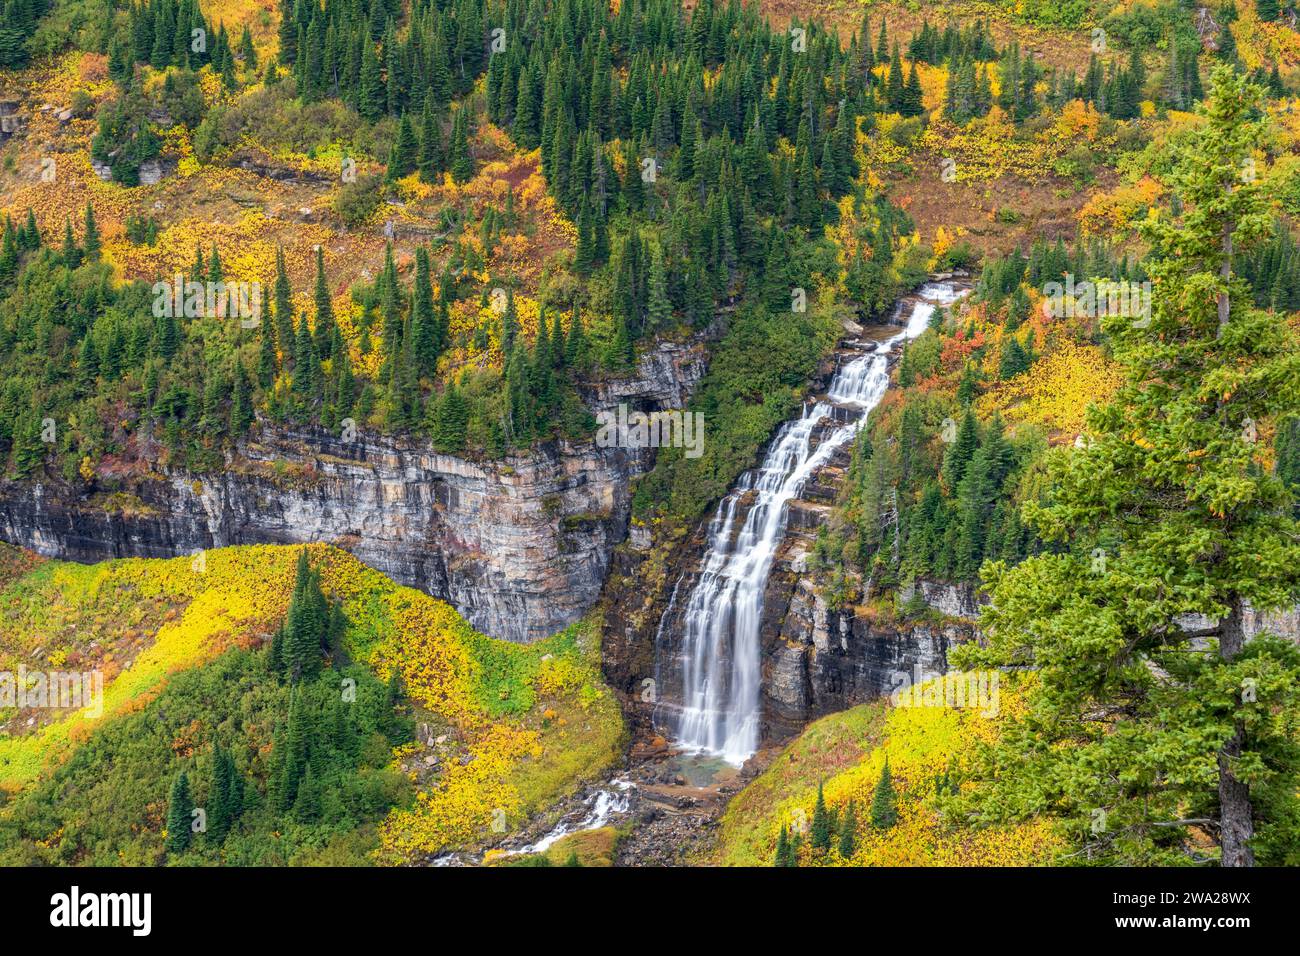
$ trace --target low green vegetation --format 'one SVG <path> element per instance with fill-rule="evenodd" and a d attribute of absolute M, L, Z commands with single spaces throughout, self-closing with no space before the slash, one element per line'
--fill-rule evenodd
<path fill-rule="evenodd" d="M 13 798 L 0 817 L 0 859 L 7 865 L 126 865 L 187 864 L 268 865 L 299 864 L 328 859 L 336 863 L 362 863 L 378 843 L 373 826 L 391 807 L 411 799 L 411 781 L 390 767 L 392 747 L 410 738 L 413 723 L 396 708 L 388 687 L 362 666 L 345 666 L 312 679 L 290 683 L 278 675 L 269 651 L 234 649 L 207 665 L 175 675 L 160 695 L 137 712 L 110 721 L 47 777 Z M 341 684 L 355 682 L 355 699 L 344 702 Z"/>
<path fill-rule="evenodd" d="M 189 559 L 113 561 L 91 567 L 39 561 L 12 548 L 0 555 L 1 662 L 103 672 L 102 716 L 53 711 L 39 727 L 13 724 L 0 745 L 0 862 L 17 864 L 140 865 L 276 865 L 405 863 L 445 849 L 464 849 L 495 841 L 495 814 L 506 808 L 508 833 L 609 767 L 621 757 L 625 732 L 618 706 L 599 676 L 599 626 L 587 619 L 533 646 L 516 645 L 479 635 L 445 604 L 387 579 L 335 549 L 257 546 L 209 550 L 197 567 Z M 127 619 L 124 602 L 139 602 L 131 639 L 100 644 L 105 616 Z M 91 638 L 50 649 L 46 637 L 84 628 Z M 30 708 L 0 713 L 0 718 L 26 718 Z"/>

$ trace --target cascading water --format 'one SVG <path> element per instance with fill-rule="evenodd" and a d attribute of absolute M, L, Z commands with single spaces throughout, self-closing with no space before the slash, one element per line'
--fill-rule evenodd
<path fill-rule="evenodd" d="M 605 826 L 613 816 L 627 812 L 630 801 L 630 794 L 633 784 L 624 778 L 620 777 L 611 781 L 606 788 L 597 789 L 587 796 L 584 802 L 585 811 L 581 819 L 563 820 L 537 841 L 519 848 L 507 850 L 508 855 L 543 853 L 564 836 Z"/>
<path fill-rule="evenodd" d="M 832 380 L 826 400 L 805 405 L 799 418 L 783 424 L 760 467 L 743 475 L 733 490 L 722 500 L 709 525 L 707 553 L 682 615 L 684 631 L 678 663 L 681 675 L 681 706 L 673 730 L 679 744 L 688 749 L 717 756 L 739 766 L 757 750 L 760 727 L 760 677 L 759 631 L 767 579 L 785 531 L 788 503 L 799 496 L 807 479 L 830 459 L 835 450 L 849 441 L 887 390 L 889 358 L 901 344 L 924 331 L 937 307 L 951 303 L 962 294 L 950 283 L 928 283 L 921 289 L 902 332 L 876 344 L 874 349 L 842 366 Z M 835 405 L 855 407 L 860 413 L 848 422 L 826 425 L 814 443 L 821 422 L 832 417 Z M 680 588 L 676 588 L 660 625 L 660 634 L 674 616 Z M 751 502 L 738 533 L 734 528 L 745 501 Z"/>

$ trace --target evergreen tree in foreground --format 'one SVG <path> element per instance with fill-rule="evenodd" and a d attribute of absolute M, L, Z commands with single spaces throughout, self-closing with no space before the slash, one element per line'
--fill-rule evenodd
<path fill-rule="evenodd" d="M 1153 220 L 1147 227 L 1155 302 L 1149 327 L 1116 316 L 1102 321 L 1127 378 L 1112 404 L 1090 411 L 1084 447 L 1057 450 L 1050 460 L 1050 503 L 1026 505 L 1025 516 L 1057 548 L 1010 569 L 999 563 L 984 568 L 993 603 L 982 618 L 990 646 L 958 650 L 956 666 L 1031 665 L 1038 671 L 1026 715 L 1004 731 L 1003 744 L 985 752 L 984 785 L 963 801 L 976 820 L 1019 819 L 1049 810 L 1063 818 L 1088 859 L 1127 864 L 1206 862 L 1190 826 L 1218 841 L 1222 866 L 1300 862 L 1295 836 L 1300 815 L 1294 782 L 1300 767 L 1300 651 L 1266 634 L 1246 642 L 1247 613 L 1295 603 L 1300 587 L 1300 531 L 1287 485 L 1271 468 L 1260 425 L 1300 411 L 1300 345 L 1282 317 L 1254 308 L 1246 281 L 1233 274 L 1234 259 L 1267 237 L 1270 217 L 1258 184 L 1241 170 L 1264 131 L 1258 87 L 1221 65 L 1204 109 L 1208 130 L 1176 154 L 1175 177 L 1183 212 Z M 1185 614 L 1203 614 L 1214 624 L 1203 632 L 1184 629 Z"/>

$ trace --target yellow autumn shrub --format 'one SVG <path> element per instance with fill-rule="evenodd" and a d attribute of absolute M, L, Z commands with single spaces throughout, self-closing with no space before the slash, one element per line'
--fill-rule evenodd
<path fill-rule="evenodd" d="M 103 716 L 65 713 L 25 734 L 0 737 L 0 788 L 17 789 L 29 784 L 45 767 L 60 760 L 102 720 L 145 705 L 173 672 L 207 662 L 235 643 L 253 647 L 279 628 L 291 598 L 298 555 L 304 546 L 328 596 L 341 602 L 349 624 L 343 641 L 348 654 L 386 679 L 397 674 L 410 701 L 451 733 L 463 753 L 449 759 L 411 807 L 396 808 L 381 828 L 380 860 L 392 862 L 474 842 L 494 834 L 493 823 L 512 827 L 586 778 L 600 773 L 621 755 L 622 717 L 617 702 L 600 680 L 598 624 L 584 620 L 552 638 L 527 646 L 481 636 L 447 603 L 394 582 L 342 550 L 320 543 L 301 546 L 256 545 L 216 549 L 171 559 L 123 559 L 92 565 L 27 560 L 22 553 L 0 555 L 13 574 L 0 578 L 0 664 L 44 646 L 51 667 L 69 658 L 61 634 L 92 633 L 106 620 L 131 625 L 133 657 L 119 665 L 110 640 L 102 657 L 89 663 L 104 673 Z M 395 762 L 414 756 L 409 744 L 394 751 Z"/>
<path fill-rule="evenodd" d="M 1071 439 L 1081 431 L 1089 404 L 1102 404 L 1114 394 L 1123 380 L 1119 368 L 1096 346 L 1061 337 L 1026 372 L 1007 381 L 994 383 L 975 403 L 980 417 L 990 417 L 997 411 L 1006 421 L 1032 423 Z"/>
<path fill-rule="evenodd" d="M 1001 675 L 995 707 L 897 706 L 883 699 L 824 719 L 810 726 L 750 787 L 760 790 L 774 774 L 784 781 L 758 810 L 743 791 L 723 818 L 717 863 L 764 866 L 772 862 L 782 828 L 804 830 L 813 818 L 819 779 L 810 772 L 793 781 L 785 765 L 805 765 L 811 770 L 844 766 L 821 777 L 825 802 L 842 820 L 851 800 L 856 808 L 855 849 L 849 858 L 840 855 L 838 838 L 829 851 L 813 851 L 806 836 L 800 840 L 800 865 L 867 866 L 1016 866 L 1049 864 L 1064 844 L 1048 822 L 1037 820 L 1024 824 L 977 829 L 951 826 L 941 817 L 937 779 L 957 779 L 970 764 L 980 743 L 995 741 L 1002 721 L 1023 711 L 1023 699 L 1006 675 Z M 896 795 L 897 823 L 889 829 L 875 829 L 869 820 L 872 799 L 886 759 Z M 841 723 L 883 736 L 883 743 L 860 749 L 833 731 Z M 847 767 L 823 750 L 827 743 L 846 752 Z M 935 686 L 927 681 L 916 688 L 923 693 Z"/>

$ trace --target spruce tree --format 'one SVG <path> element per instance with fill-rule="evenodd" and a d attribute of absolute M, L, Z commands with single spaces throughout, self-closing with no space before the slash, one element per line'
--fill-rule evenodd
<path fill-rule="evenodd" d="M 314 400 L 320 383 L 318 378 L 319 358 L 316 352 L 306 314 L 301 317 L 295 339 L 294 365 L 291 383 L 291 390 L 300 402 L 301 410 L 305 410 Z"/>
<path fill-rule="evenodd" d="M 443 150 L 441 128 L 432 106 L 431 97 L 426 97 L 422 111 L 417 163 L 420 180 L 426 183 L 433 183 L 437 181 L 439 173 L 443 167 Z"/>
<path fill-rule="evenodd" d="M 228 763 L 228 755 L 219 744 L 214 746 L 210 767 L 207 804 L 207 837 L 217 843 L 223 842 L 229 831 L 233 816 L 232 795 L 232 768 Z"/>
<path fill-rule="evenodd" d="M 19 246 L 16 232 L 11 221 L 7 216 L 2 241 L 0 245 L 0 287 L 8 286 L 17 275 L 19 256 Z"/>
<path fill-rule="evenodd" d="M 82 263 L 82 250 L 77 246 L 69 218 L 65 218 L 65 230 L 61 257 L 64 265 L 70 269 L 75 269 Z"/>
<path fill-rule="evenodd" d="M 1027 357 L 1023 348 L 1013 336 L 1008 336 L 1003 343 L 999 363 L 999 379 L 1006 380 L 1012 378 L 1027 370 L 1028 366 Z"/>
<path fill-rule="evenodd" d="M 468 110 L 463 107 L 457 110 L 453 122 L 449 169 L 455 182 L 460 183 L 468 182 L 473 177 L 473 165 L 468 146 Z"/>
<path fill-rule="evenodd" d="M 823 783 L 819 781 L 817 798 L 815 804 L 811 828 L 811 845 L 815 850 L 822 851 L 827 850 L 831 847 L 832 828 L 829 814 L 825 804 Z"/>
<path fill-rule="evenodd" d="M 328 608 L 319 584 L 319 579 L 310 566 L 305 548 L 299 555 L 296 570 L 295 585 L 284 623 L 283 651 L 288 674 L 292 681 L 314 678 L 319 671 L 323 636 L 326 629 Z"/>
<path fill-rule="evenodd" d="M 31 251 L 38 249 L 41 245 L 41 235 L 35 219 L 33 210 L 29 206 L 25 226 L 20 236 L 20 245 L 24 250 Z"/>
<path fill-rule="evenodd" d="M 905 83 L 898 44 L 895 43 L 890 61 L 887 83 L 886 95 L 889 111 L 902 113 L 905 107 Z"/>
<path fill-rule="evenodd" d="M 357 107 L 358 112 L 365 118 L 371 120 L 378 120 L 386 112 L 387 95 L 382 72 L 374 44 L 367 41 L 364 45 L 361 63 Z"/>
<path fill-rule="evenodd" d="M 892 783 L 892 776 L 887 758 L 882 766 L 881 773 L 873 795 L 870 816 L 872 826 L 877 829 L 890 829 L 897 823 L 896 795 Z"/>
<path fill-rule="evenodd" d="M 668 297 L 666 276 L 662 251 L 657 243 L 652 246 L 649 280 L 648 323 L 649 329 L 655 331 L 667 328 L 672 318 L 672 307 Z"/>
<path fill-rule="evenodd" d="M 315 325 L 313 336 L 316 353 L 321 360 L 330 358 L 332 354 L 335 325 L 332 300 L 323 265 L 323 249 L 317 245 L 316 254 L 316 273 L 314 293 L 315 317 Z"/>
<path fill-rule="evenodd" d="M 588 358 L 588 348 L 579 307 L 575 303 L 573 310 L 569 332 L 565 345 L 565 364 L 573 369 L 581 370 L 585 368 Z"/>
<path fill-rule="evenodd" d="M 93 206 L 87 201 L 84 217 L 84 234 L 83 245 L 85 261 L 93 263 L 99 260 L 101 252 L 101 243 L 100 234 L 95 219 Z"/>
<path fill-rule="evenodd" d="M 298 784 L 293 810 L 293 816 L 299 823 L 310 823 L 316 821 L 321 815 L 321 786 L 308 760 Z"/>
<path fill-rule="evenodd" d="M 393 146 L 393 157 L 388 172 L 391 179 L 401 178 L 415 171 L 420 157 L 420 145 L 408 115 L 404 113 L 399 121 L 397 136 Z"/>
<path fill-rule="evenodd" d="M 168 855 L 182 853 L 189 847 L 192 835 L 193 802 L 186 773 L 181 770 L 174 779 L 169 793 L 166 829 L 167 833 L 164 845 Z"/>
<path fill-rule="evenodd" d="M 432 439 L 436 448 L 440 451 L 454 455 L 464 450 L 465 446 L 470 408 L 468 403 L 454 381 L 449 383 L 441 396 L 434 402 L 430 403 L 432 422 Z"/>
<path fill-rule="evenodd" d="M 952 492 L 954 492 L 965 473 L 967 467 L 979 446 L 979 431 L 977 422 L 972 410 L 967 408 L 953 442 L 945 454 L 941 474 L 944 485 Z"/>
<path fill-rule="evenodd" d="M 294 355 L 295 337 L 292 302 L 292 291 L 286 272 L 283 248 L 277 245 L 276 256 L 276 277 L 274 285 L 274 314 L 277 343 L 281 354 L 290 359 Z"/>
<path fill-rule="evenodd" d="M 781 828 L 775 853 L 774 866 L 779 867 L 784 867 L 790 865 L 789 861 L 790 845 L 787 826 L 783 824 Z"/>
<path fill-rule="evenodd" d="M 300 782 L 306 770 L 308 761 L 308 742 L 310 733 L 308 709 L 309 705 L 300 686 L 291 689 L 287 729 L 277 736 L 273 749 L 273 756 L 279 765 L 274 797 L 274 807 L 280 811 L 286 811 L 294 806 L 298 796 Z"/>
<path fill-rule="evenodd" d="M 990 819 L 1017 817 L 1044 805 L 1061 817 L 1094 860 L 1133 864 L 1185 862 L 1202 854 L 1195 826 L 1217 839 L 1222 866 L 1288 859 L 1288 822 L 1299 813 L 1294 785 L 1300 762 L 1294 743 L 1300 709 L 1300 656 L 1294 646 L 1265 635 L 1246 640 L 1247 613 L 1294 603 L 1300 590 L 1300 531 L 1286 484 L 1264 465 L 1255 425 L 1300 411 L 1300 347 L 1283 317 L 1257 309 L 1234 265 L 1269 235 L 1270 215 L 1259 183 L 1240 174 L 1255 144 L 1265 139 L 1259 89 L 1225 65 L 1213 73 L 1205 133 L 1177 149 L 1172 179 L 1182 199 L 1182 213 L 1149 220 L 1147 268 L 1157 291 L 1149 324 L 1115 316 L 1102 320 L 1126 379 L 1112 403 L 1089 414 L 1083 447 L 1060 449 L 1050 459 L 1048 504 L 1027 504 L 1024 515 L 1052 549 L 1012 568 L 988 567 L 985 581 L 994 601 L 982 618 L 989 646 L 955 653 L 957 666 L 1035 665 L 1039 676 L 1026 716 L 1004 735 L 1005 745 L 990 752 L 985 775 L 1014 767 L 1014 778 L 980 788 L 971 798 Z M 1211 623 L 1202 636 L 1186 630 L 1186 615 L 1204 615 Z"/>
<path fill-rule="evenodd" d="M 433 378 L 441 346 L 439 324 L 434 309 L 430 263 L 426 248 L 421 246 L 416 249 L 416 274 L 411 303 L 413 345 L 418 375 Z"/>
<path fill-rule="evenodd" d="M 211 253 L 208 267 L 207 276 L 208 281 L 214 284 L 219 283 L 224 281 L 224 267 L 221 261 L 218 248 L 214 242 L 211 248 Z"/>
<path fill-rule="evenodd" d="M 900 111 L 902 115 L 910 117 L 920 116 L 924 112 L 923 93 L 918 74 L 916 62 L 911 63 L 909 74 L 904 88 L 901 95 Z"/>
<path fill-rule="evenodd" d="M 854 801 L 850 800 L 841 823 L 838 845 L 838 852 L 843 859 L 848 860 L 852 858 L 856 847 L 856 805 Z"/>

